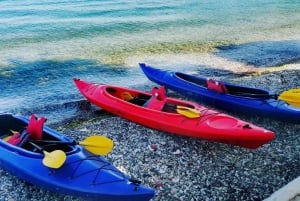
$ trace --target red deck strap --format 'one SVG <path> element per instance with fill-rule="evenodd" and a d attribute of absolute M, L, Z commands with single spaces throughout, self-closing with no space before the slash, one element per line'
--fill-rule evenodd
<path fill-rule="evenodd" d="M 36 116 L 33 113 L 32 115 L 27 128 L 27 132 L 30 134 L 30 138 L 36 140 L 40 140 L 42 139 L 43 127 L 44 123 L 47 119 L 44 117 L 42 117 L 38 120 Z"/>
<path fill-rule="evenodd" d="M 207 88 L 214 91 L 221 93 L 228 93 L 228 92 L 224 83 L 220 81 L 217 81 L 213 79 L 207 79 Z"/>

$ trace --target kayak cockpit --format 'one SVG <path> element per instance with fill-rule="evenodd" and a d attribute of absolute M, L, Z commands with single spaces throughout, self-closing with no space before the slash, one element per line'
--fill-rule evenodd
<path fill-rule="evenodd" d="M 74 147 L 71 142 L 66 144 L 62 143 L 55 143 L 63 140 L 49 133 L 44 130 L 41 130 L 41 139 L 37 140 L 30 138 L 30 134 L 27 132 L 27 128 L 29 127 L 27 122 L 21 119 L 17 118 L 10 114 L 2 114 L 0 117 L 0 139 L 8 144 L 10 144 L 16 147 L 19 147 L 27 151 L 39 153 L 43 150 L 47 151 L 60 150 L 67 152 L 74 150 Z M 41 148 L 37 150 L 37 146 Z"/>
<path fill-rule="evenodd" d="M 44 151 L 51 152 L 56 150 L 60 150 L 66 153 L 70 152 L 74 150 L 74 144 L 72 147 L 72 143 L 68 144 L 60 143 L 55 143 L 55 141 L 59 142 L 60 140 L 51 136 L 48 137 L 45 133 L 44 137 L 45 136 L 41 141 L 34 141 L 33 143 L 44 150 Z M 28 141 L 21 147 L 24 148 L 26 150 L 33 152 L 40 153 L 40 150 L 29 141 Z"/>
<path fill-rule="evenodd" d="M 208 79 L 190 75 L 182 73 L 176 72 L 175 74 L 178 78 L 183 80 L 189 83 L 194 84 L 201 87 L 212 90 L 221 93 L 223 93 L 238 96 L 248 97 L 255 98 L 270 98 L 270 96 L 269 92 L 261 89 L 239 86 L 226 83 L 212 79 Z"/>
<path fill-rule="evenodd" d="M 166 96 L 166 90 L 164 86 L 163 86 L 159 88 L 155 87 L 152 89 L 151 94 L 137 92 L 135 91 L 129 91 L 125 89 L 121 88 L 113 87 L 107 87 L 106 89 L 107 93 L 117 99 L 122 99 L 122 100 L 135 105 L 140 106 L 144 108 L 151 109 L 156 111 L 169 113 L 174 114 L 176 114 L 181 113 L 177 110 L 185 110 L 194 111 L 195 113 L 196 109 L 195 106 L 182 101 L 176 101 L 173 99 L 168 99 Z M 201 113 L 197 111 L 196 113 L 198 114 Z"/>

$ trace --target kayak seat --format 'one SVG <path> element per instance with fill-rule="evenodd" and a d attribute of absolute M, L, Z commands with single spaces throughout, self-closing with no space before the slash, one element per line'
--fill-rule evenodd
<path fill-rule="evenodd" d="M 162 110 L 165 104 L 165 97 L 166 99 L 165 92 L 165 87 L 163 86 L 160 88 L 154 87 L 152 90 L 152 97 L 142 106 L 153 109 L 160 111 Z"/>
<path fill-rule="evenodd" d="M 228 91 L 224 83 L 220 81 L 217 81 L 213 79 L 207 79 L 207 88 L 214 91 L 221 93 L 228 93 Z"/>
<path fill-rule="evenodd" d="M 162 110 L 165 104 L 165 101 L 158 100 L 156 97 L 152 97 L 142 106 L 149 108 L 160 111 Z"/>
<path fill-rule="evenodd" d="M 151 96 L 140 93 L 138 95 L 134 100 L 128 102 L 130 102 L 140 106 L 144 106 L 149 99 L 149 96 L 151 99 Z"/>
<path fill-rule="evenodd" d="M 144 105 L 146 101 L 142 99 L 138 98 L 134 98 L 134 99 L 127 101 L 135 105 L 143 106 Z"/>

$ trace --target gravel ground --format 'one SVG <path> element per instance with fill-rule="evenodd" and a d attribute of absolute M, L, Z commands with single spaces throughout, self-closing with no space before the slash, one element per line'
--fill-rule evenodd
<path fill-rule="evenodd" d="M 300 164 L 300 125 L 252 116 L 231 114 L 247 121 L 275 132 L 277 136 L 272 142 L 254 150 L 208 141 L 179 136 L 150 129 L 106 113 L 99 115 L 98 109 L 92 107 L 88 112 L 96 114 L 97 118 L 93 118 L 89 115 L 82 115 L 75 120 L 62 126 L 54 125 L 50 126 L 79 141 L 92 134 L 101 134 L 109 137 L 114 140 L 115 146 L 113 150 L 107 157 L 113 164 L 129 175 L 141 181 L 144 185 L 154 188 L 157 193 L 153 201 L 194 201 L 198 200 L 251 201 L 263 200 L 280 188 L 299 176 Z M 10 201 L 25 200 L 81 200 L 73 197 L 60 195 L 44 190 L 18 179 L 0 168 L 0 200 Z M 254 86 L 278 92 L 291 88 L 296 87 L 300 76 L 300 71 L 283 71 L 279 73 L 272 73 L 251 78 L 235 78 L 230 81 L 241 83 L 250 86 Z M 77 125 L 73 122 L 82 122 Z M 99 116 L 105 117 L 100 119 Z"/>

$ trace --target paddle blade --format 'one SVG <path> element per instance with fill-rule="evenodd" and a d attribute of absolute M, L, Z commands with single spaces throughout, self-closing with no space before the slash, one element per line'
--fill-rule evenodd
<path fill-rule="evenodd" d="M 2 139 L 2 140 L 6 142 L 11 138 L 11 136 L 7 136 Z"/>
<path fill-rule="evenodd" d="M 43 151 L 44 155 L 42 162 L 45 166 L 56 169 L 60 168 L 64 163 L 66 159 L 66 155 L 63 151 L 59 150 L 54 150 L 56 151 L 49 152 Z"/>
<path fill-rule="evenodd" d="M 177 113 L 178 113 L 186 117 L 191 118 L 199 118 L 200 116 L 200 111 L 199 111 L 195 109 L 183 106 L 179 106 L 179 104 L 176 109 Z"/>
<path fill-rule="evenodd" d="M 129 101 L 135 98 L 128 92 L 124 92 L 122 93 L 121 94 L 121 99 L 126 100 L 124 101 Z"/>
<path fill-rule="evenodd" d="M 80 142 L 79 144 L 84 146 L 87 150 L 94 154 L 99 155 L 106 155 L 112 151 L 114 144 L 112 140 L 104 136 L 97 135 L 93 135 Z"/>
<path fill-rule="evenodd" d="M 294 88 L 296 89 L 292 89 L 285 91 L 279 95 L 278 99 L 286 102 L 291 105 L 296 107 L 300 107 L 300 88 Z"/>

